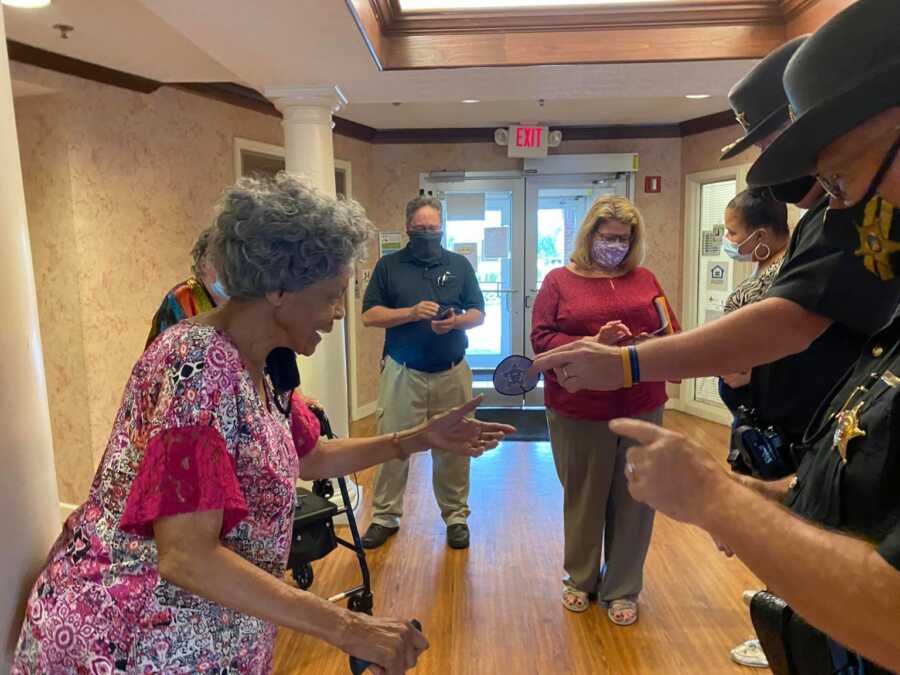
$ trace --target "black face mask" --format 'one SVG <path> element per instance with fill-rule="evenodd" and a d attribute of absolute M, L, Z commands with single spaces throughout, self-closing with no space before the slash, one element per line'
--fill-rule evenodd
<path fill-rule="evenodd" d="M 900 149 L 899 137 L 886 156 L 871 183 L 864 197 L 854 205 L 844 209 L 829 208 L 826 215 L 827 223 L 845 223 L 845 227 L 853 227 L 859 234 L 859 248 L 853 252 L 862 258 L 866 268 L 885 282 L 895 278 L 894 261 L 900 257 L 900 205 L 895 205 L 882 197 L 877 191 L 885 175 L 891 166 Z"/>
<path fill-rule="evenodd" d="M 412 256 L 417 262 L 424 264 L 434 264 L 440 262 L 442 255 L 442 248 L 441 244 L 442 236 L 440 232 L 429 233 L 415 232 L 410 234 L 410 241 L 409 245 Z"/>
<path fill-rule="evenodd" d="M 785 203 L 792 204 L 796 204 L 803 200 L 812 189 L 816 183 L 815 177 L 811 176 L 805 176 L 789 182 L 768 187 L 771 194 L 776 200 Z"/>
<path fill-rule="evenodd" d="M 267 356 L 265 371 L 270 378 L 275 395 L 275 405 L 286 416 L 290 416 L 290 402 L 294 389 L 300 385 L 300 375 L 297 365 L 295 352 L 289 348 L 279 347 L 272 350 Z"/>

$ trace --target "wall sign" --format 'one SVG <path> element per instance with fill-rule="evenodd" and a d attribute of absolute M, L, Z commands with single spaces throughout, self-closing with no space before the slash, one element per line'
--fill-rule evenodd
<path fill-rule="evenodd" d="M 474 242 L 467 243 L 454 243 L 454 251 L 459 254 L 464 256 L 472 266 L 473 270 L 478 270 L 478 245 Z"/>
<path fill-rule="evenodd" d="M 379 233 L 379 252 L 382 257 L 385 255 L 401 250 L 403 247 L 401 231 L 383 231 Z"/>
<path fill-rule="evenodd" d="M 544 126 L 522 126 L 518 125 L 508 127 L 508 157 L 546 157 L 548 153 L 549 141 L 549 128 Z"/>

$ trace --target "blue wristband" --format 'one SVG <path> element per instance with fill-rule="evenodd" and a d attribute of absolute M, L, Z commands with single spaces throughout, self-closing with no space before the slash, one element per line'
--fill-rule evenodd
<path fill-rule="evenodd" d="M 640 382 L 640 378 L 639 361 L 636 346 L 632 345 L 627 347 L 632 371 L 632 384 L 635 385 Z"/>

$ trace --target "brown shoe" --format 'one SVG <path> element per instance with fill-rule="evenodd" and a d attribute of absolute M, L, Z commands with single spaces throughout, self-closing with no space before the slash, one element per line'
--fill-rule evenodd
<path fill-rule="evenodd" d="M 367 549 L 375 549 L 383 545 L 388 539 L 399 531 L 399 527 L 389 528 L 376 523 L 372 523 L 362 538 L 363 547 Z"/>

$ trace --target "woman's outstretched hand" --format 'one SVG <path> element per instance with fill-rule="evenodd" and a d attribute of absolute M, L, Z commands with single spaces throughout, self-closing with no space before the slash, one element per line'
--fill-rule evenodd
<path fill-rule="evenodd" d="M 515 431 L 514 427 L 505 424 L 484 422 L 468 417 L 481 404 L 483 397 L 479 396 L 466 403 L 434 417 L 424 424 L 421 429 L 421 437 L 426 447 L 450 451 L 464 456 L 477 457 L 487 450 L 494 448 L 501 442 L 506 435 Z"/>

